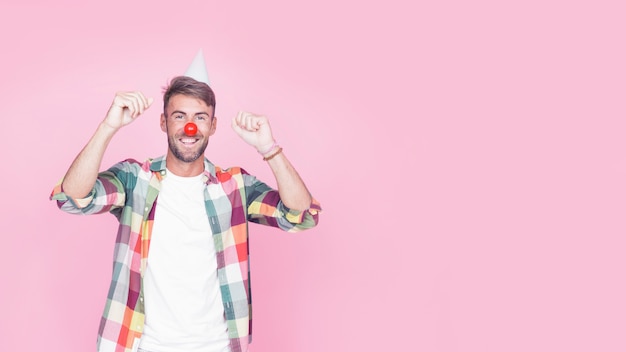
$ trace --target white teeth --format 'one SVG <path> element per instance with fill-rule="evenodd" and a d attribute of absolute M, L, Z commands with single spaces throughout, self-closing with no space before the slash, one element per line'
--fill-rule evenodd
<path fill-rule="evenodd" d="M 184 143 L 193 143 L 197 140 L 195 139 L 181 139 L 181 142 Z"/>

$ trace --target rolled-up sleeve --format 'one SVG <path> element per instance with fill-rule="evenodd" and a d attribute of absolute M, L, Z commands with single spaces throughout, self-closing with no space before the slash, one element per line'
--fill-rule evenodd
<path fill-rule="evenodd" d="M 50 199 L 56 201 L 58 206 L 61 210 L 71 214 L 84 214 L 84 215 L 105 213 L 124 206 L 126 198 L 124 185 L 118 176 L 127 167 L 124 163 L 119 163 L 107 170 L 100 173 L 92 189 L 88 195 L 83 198 L 73 198 L 67 195 L 62 189 L 63 180 L 60 180 L 51 193 Z"/>
<path fill-rule="evenodd" d="M 248 219 L 252 222 L 277 227 L 288 232 L 297 232 L 314 227 L 318 224 L 321 207 L 319 202 L 313 198 L 310 206 L 308 209 L 301 211 L 290 209 L 281 201 L 278 191 L 271 188 L 251 175 L 242 170 L 244 179 L 248 208 Z"/>

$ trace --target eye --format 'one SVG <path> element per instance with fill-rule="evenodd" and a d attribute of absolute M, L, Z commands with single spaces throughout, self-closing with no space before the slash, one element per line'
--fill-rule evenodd
<path fill-rule="evenodd" d="M 203 121 L 207 119 L 208 118 L 204 115 L 197 115 L 196 118 L 198 120 Z"/>
<path fill-rule="evenodd" d="M 184 116 L 180 114 L 176 114 L 175 116 L 174 114 L 174 119 L 175 119 L 179 120 L 184 118 Z"/>

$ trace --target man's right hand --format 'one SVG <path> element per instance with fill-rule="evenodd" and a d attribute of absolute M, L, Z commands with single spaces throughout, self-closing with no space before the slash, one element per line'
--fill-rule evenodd
<path fill-rule="evenodd" d="M 104 124 L 116 130 L 130 123 L 147 109 L 148 109 L 154 100 L 153 98 L 146 98 L 142 92 L 136 91 L 132 92 L 117 92 L 111 106 L 108 111 L 104 121 Z"/>

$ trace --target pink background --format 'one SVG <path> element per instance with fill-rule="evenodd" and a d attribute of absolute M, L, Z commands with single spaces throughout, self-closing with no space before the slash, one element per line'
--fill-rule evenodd
<path fill-rule="evenodd" d="M 273 185 L 272 177 L 258 155 L 233 134 L 227 122 L 240 109 L 269 115 L 276 137 L 324 208 L 319 228 L 294 236 L 255 225 L 251 234 L 255 318 L 253 351 L 443 351 L 626 351 L 626 255 L 626 151 L 625 126 L 626 64 L 624 7 L 622 1 L 319 1 L 295 4 L 291 0 L 166 2 L 112 0 L 104 2 L 24 1 L 19 5 L 0 4 L 2 128 L 3 198 L 0 261 L 0 351 L 92 351 L 109 281 L 116 224 L 113 216 L 78 217 L 61 213 L 46 197 L 102 119 L 116 90 L 140 89 L 157 100 L 156 106 L 116 136 L 106 155 L 103 168 L 126 157 L 141 159 L 165 153 L 166 140 L 158 125 L 161 88 L 172 77 L 182 73 L 200 48 L 204 49 L 212 84 L 217 94 L 218 130 L 207 151 L 209 158 L 221 166 L 240 165 Z"/>

